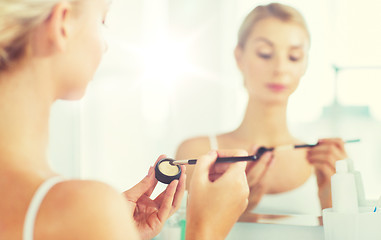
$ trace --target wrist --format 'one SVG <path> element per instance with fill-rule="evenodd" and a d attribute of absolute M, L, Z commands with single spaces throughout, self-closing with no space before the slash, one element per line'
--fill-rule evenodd
<path fill-rule="evenodd" d="M 331 188 L 329 187 L 324 189 L 319 189 L 319 197 L 322 210 L 323 209 L 327 208 L 331 208 L 332 206 Z"/>
<path fill-rule="evenodd" d="M 196 219 L 193 221 L 188 219 L 187 217 L 186 226 L 186 240 L 211 240 L 209 239 L 218 240 L 222 240 L 225 238 L 217 235 L 219 234 L 211 228 L 206 224 L 203 223 L 203 222 Z"/>

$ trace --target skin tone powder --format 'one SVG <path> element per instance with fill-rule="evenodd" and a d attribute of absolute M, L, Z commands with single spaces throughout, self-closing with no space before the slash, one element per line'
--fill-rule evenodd
<path fill-rule="evenodd" d="M 177 166 L 171 165 L 169 161 L 162 161 L 159 165 L 158 167 L 161 173 L 168 176 L 174 176 L 178 174 L 179 172 L 179 168 Z"/>

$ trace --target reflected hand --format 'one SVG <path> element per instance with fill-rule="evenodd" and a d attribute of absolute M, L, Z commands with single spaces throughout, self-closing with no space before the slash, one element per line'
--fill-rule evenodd
<path fill-rule="evenodd" d="M 144 239 L 151 239 L 160 232 L 166 220 L 180 207 L 185 189 L 185 180 L 186 176 L 185 171 L 185 167 L 181 165 L 182 169 L 181 179 L 172 181 L 162 193 L 153 200 L 150 197 L 157 184 L 154 172 L 154 168 L 150 167 L 148 175 L 140 182 L 132 188 L 124 192 L 124 195 L 128 201 L 133 213 L 133 217 L 138 230 L 143 240 Z M 158 159 L 155 164 L 161 159 L 166 158 L 162 154 Z"/>
<path fill-rule="evenodd" d="M 263 184 L 263 180 L 267 172 L 273 161 L 273 152 L 267 152 L 262 155 L 258 161 L 254 161 L 248 162 L 246 169 L 246 173 L 249 187 L 250 190 L 248 208 L 247 206 L 246 212 L 248 212 L 255 208 L 264 194 L 266 189 Z M 252 154 L 256 153 L 259 147 L 254 145 Z"/>
<path fill-rule="evenodd" d="M 307 153 L 307 161 L 314 166 L 318 184 L 319 190 L 319 195 L 322 207 L 323 208 L 327 208 L 332 206 L 331 199 L 331 185 L 330 181 L 331 177 L 335 172 L 335 162 L 347 158 L 347 155 L 344 146 L 344 141 L 339 138 L 329 138 L 327 139 L 319 139 L 318 145 L 310 149 Z"/>

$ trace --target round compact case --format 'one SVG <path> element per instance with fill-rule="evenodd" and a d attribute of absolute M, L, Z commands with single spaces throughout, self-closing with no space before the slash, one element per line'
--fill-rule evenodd
<path fill-rule="evenodd" d="M 164 158 L 157 163 L 155 167 L 155 176 L 157 180 L 163 183 L 168 184 L 172 182 L 172 181 L 180 178 L 181 174 L 181 169 L 179 165 L 174 165 L 170 164 L 175 160 L 168 158 Z"/>

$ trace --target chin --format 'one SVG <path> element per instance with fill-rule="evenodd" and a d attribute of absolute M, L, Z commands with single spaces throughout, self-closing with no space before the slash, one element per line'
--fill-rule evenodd
<path fill-rule="evenodd" d="M 286 96 L 274 96 L 272 97 L 268 97 L 265 99 L 264 100 L 265 103 L 271 105 L 283 105 L 288 103 L 288 98 L 290 97 Z"/>
<path fill-rule="evenodd" d="M 61 97 L 59 98 L 62 100 L 67 100 L 74 101 L 79 100 L 83 98 L 86 92 L 86 89 L 85 89 L 81 91 L 73 91 L 68 93 Z"/>

